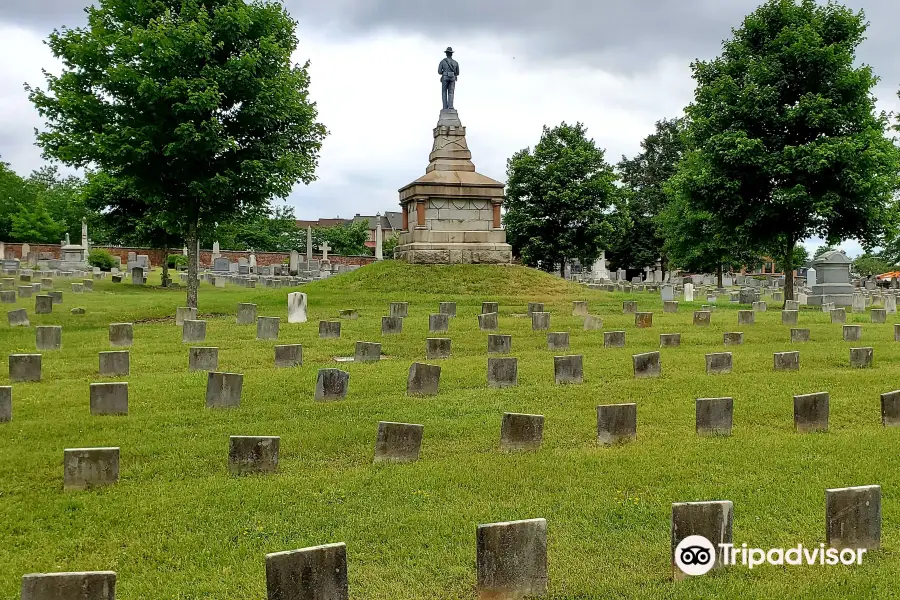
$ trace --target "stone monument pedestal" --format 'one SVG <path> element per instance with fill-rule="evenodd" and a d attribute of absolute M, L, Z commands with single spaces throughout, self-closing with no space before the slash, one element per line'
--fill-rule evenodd
<path fill-rule="evenodd" d="M 807 299 L 807 304 L 820 306 L 827 303 L 833 303 L 837 307 L 845 307 L 852 306 L 853 295 L 855 288 L 850 282 L 850 270 L 851 260 L 844 254 L 838 250 L 825 253 L 813 262 L 816 282 L 811 288 L 812 292 Z"/>
<path fill-rule="evenodd" d="M 480 263 L 491 264 L 508 264 L 512 262 L 512 248 L 506 241 L 505 230 L 501 227 L 500 210 L 504 195 L 504 184 L 476 172 L 465 137 L 465 130 L 455 109 L 441 110 L 439 122 L 433 131 L 434 143 L 425 175 L 399 190 L 403 219 L 403 228 L 395 254 L 396 259 L 410 263 L 431 264 Z"/>

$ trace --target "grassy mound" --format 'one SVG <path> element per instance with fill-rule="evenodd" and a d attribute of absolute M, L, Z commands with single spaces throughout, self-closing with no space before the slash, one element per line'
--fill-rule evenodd
<path fill-rule="evenodd" d="M 411 265 L 395 261 L 383 261 L 363 267 L 355 271 L 311 285 L 309 291 L 342 293 L 353 292 L 437 294 L 452 295 L 478 295 L 486 298 L 526 295 L 537 299 L 569 295 L 584 289 L 577 285 L 538 270 L 520 266 L 480 265 Z"/>

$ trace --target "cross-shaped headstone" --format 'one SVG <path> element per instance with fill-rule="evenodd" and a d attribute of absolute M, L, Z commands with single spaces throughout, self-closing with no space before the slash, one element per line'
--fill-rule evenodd
<path fill-rule="evenodd" d="M 328 251 L 334 249 L 329 246 L 329 245 L 327 241 L 323 241 L 320 247 L 323 256 L 322 257 L 322 261 L 324 262 L 328 260 Z"/>

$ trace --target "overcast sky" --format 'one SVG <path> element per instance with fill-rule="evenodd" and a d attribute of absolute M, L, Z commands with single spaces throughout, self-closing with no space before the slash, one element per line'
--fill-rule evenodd
<path fill-rule="evenodd" d="M 330 131 L 323 147 L 316 183 L 297 187 L 288 200 L 299 218 L 346 217 L 400 209 L 396 190 L 424 173 L 432 143 L 431 131 L 440 113 L 440 85 L 436 70 L 445 46 L 453 45 L 462 70 L 455 100 L 478 171 L 504 181 L 506 159 L 515 151 L 538 142 L 543 124 L 582 121 L 612 163 L 635 153 L 657 119 L 678 116 L 692 97 L 691 60 L 712 58 L 720 52 L 721 42 L 759 2 L 755 0 L 462 0 L 284 0 L 293 17 L 299 21 L 297 62 L 311 61 L 312 96 L 318 102 L 320 119 Z M 23 176 L 43 164 L 32 131 L 42 123 L 23 92 L 22 82 L 43 85 L 41 68 L 58 69 L 42 41 L 54 27 L 83 25 L 85 0 L 0 0 L 0 157 Z M 848 0 L 847 5 L 864 9 L 871 25 L 859 55 L 883 79 L 875 93 L 883 110 L 900 111 L 896 93 L 900 85 L 900 38 L 896 34 L 896 0 Z M 859 246 L 849 241 L 846 250 L 855 254 Z"/>

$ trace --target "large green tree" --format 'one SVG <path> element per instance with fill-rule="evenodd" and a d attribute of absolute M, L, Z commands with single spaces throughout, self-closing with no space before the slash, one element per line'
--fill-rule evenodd
<path fill-rule="evenodd" d="M 872 89 L 878 80 L 867 65 L 855 65 L 856 51 L 867 25 L 863 14 L 833 2 L 821 4 L 813 0 L 769 0 L 750 15 L 725 43 L 722 55 L 714 60 L 694 62 L 695 100 L 686 110 L 690 122 L 688 135 L 694 158 L 686 162 L 681 191 L 692 205 L 709 214 L 737 237 L 777 258 L 789 274 L 795 266 L 793 256 L 796 242 L 816 235 L 834 241 L 854 236 L 867 244 L 877 243 L 893 213 L 893 193 L 897 186 L 898 151 L 886 136 L 887 116 L 876 113 Z M 793 278 L 786 277 L 785 299 L 793 299 Z"/>
<path fill-rule="evenodd" d="M 641 142 L 641 151 L 632 158 L 623 157 L 617 167 L 622 184 L 622 189 L 628 216 L 633 223 L 607 255 L 613 264 L 623 268 L 627 267 L 640 269 L 652 265 L 661 260 L 663 269 L 669 270 L 669 262 L 665 248 L 664 232 L 660 228 L 657 218 L 669 203 L 670 196 L 666 192 L 665 187 L 670 178 L 674 176 L 685 151 L 683 119 L 664 119 L 656 123 L 655 130 Z"/>
<path fill-rule="evenodd" d="M 46 90 L 25 86 L 48 127 L 37 138 L 46 155 L 78 167 L 93 167 L 125 182 L 131 193 L 109 197 L 116 202 L 130 202 L 137 197 L 154 225 L 185 240 L 189 253 L 187 306 L 197 307 L 198 278 L 196 249 L 199 233 L 217 223 L 268 205 L 270 198 L 285 197 L 297 182 L 312 182 L 325 129 L 317 120 L 317 108 L 308 96 L 308 66 L 292 64 L 291 55 L 297 46 L 294 23 L 281 3 L 265 0 L 158 0 L 139 2 L 128 0 L 99 0 L 87 10 L 88 26 L 52 32 L 47 43 L 64 68 L 59 76 L 47 73 Z"/>
<path fill-rule="evenodd" d="M 540 140 L 534 149 L 526 148 L 514 154 L 507 162 L 506 212 L 503 219 L 508 239 L 514 251 L 526 264 L 550 271 L 558 264 L 563 273 L 566 260 L 578 259 L 585 265 L 590 265 L 604 249 L 610 248 L 622 230 L 624 218 L 620 209 L 620 194 L 614 183 L 616 176 L 611 166 L 606 162 L 603 150 L 598 148 L 593 140 L 587 138 L 585 128 L 580 122 L 570 126 L 564 122 L 553 129 L 545 126 Z"/>

